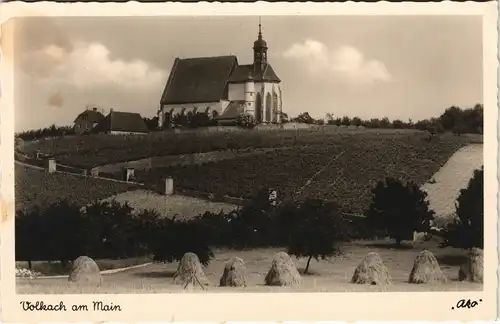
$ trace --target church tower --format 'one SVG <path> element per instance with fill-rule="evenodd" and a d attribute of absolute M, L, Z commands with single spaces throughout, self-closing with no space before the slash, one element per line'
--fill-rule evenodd
<path fill-rule="evenodd" d="M 260 19 L 259 17 L 259 29 L 258 38 L 254 43 L 253 49 L 254 51 L 254 67 L 255 71 L 259 72 L 263 72 L 267 64 L 267 49 L 268 49 L 266 41 L 262 38 L 262 35 Z"/>

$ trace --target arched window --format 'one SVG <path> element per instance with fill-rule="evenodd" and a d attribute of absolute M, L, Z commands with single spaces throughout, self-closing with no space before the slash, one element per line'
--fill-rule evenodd
<path fill-rule="evenodd" d="M 265 116 L 265 120 L 266 122 L 270 122 L 271 120 L 272 100 L 272 98 L 270 93 L 268 92 L 266 96 L 266 105 Z"/>
<path fill-rule="evenodd" d="M 193 114 L 196 114 L 198 110 L 198 107 L 194 107 L 193 112 Z"/>
<path fill-rule="evenodd" d="M 180 114 L 182 116 L 186 115 L 185 114 L 186 108 L 182 108 Z"/>
<path fill-rule="evenodd" d="M 258 92 L 256 96 L 255 111 L 255 118 L 257 122 L 261 122 L 262 120 L 262 101 L 261 94 Z"/>
<path fill-rule="evenodd" d="M 205 112 L 205 114 L 209 115 L 210 111 L 210 107 L 206 107 Z"/>
<path fill-rule="evenodd" d="M 192 119 L 193 115 L 193 114 L 190 110 L 187 114 L 187 120 L 188 122 Z"/>
<path fill-rule="evenodd" d="M 214 118 L 214 119 L 218 117 L 218 112 L 214 110 L 213 112 L 212 110 L 212 118 Z"/>
<path fill-rule="evenodd" d="M 276 123 L 278 120 L 278 97 L 277 93 L 273 91 L 273 105 L 272 118 L 272 122 Z"/>

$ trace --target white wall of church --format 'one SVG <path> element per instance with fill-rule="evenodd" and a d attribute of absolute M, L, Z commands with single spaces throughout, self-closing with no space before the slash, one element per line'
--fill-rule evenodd
<path fill-rule="evenodd" d="M 172 104 L 162 105 L 161 112 L 162 116 L 159 116 L 159 123 L 161 128 L 166 115 L 172 111 L 172 115 L 180 114 L 184 109 L 184 114 L 188 114 L 190 112 L 204 112 L 208 112 L 210 116 L 213 114 L 213 111 L 216 111 L 219 116 L 227 106 L 230 101 L 224 100 L 220 100 L 222 101 L 214 102 L 191 103 L 177 104 Z"/>
<path fill-rule="evenodd" d="M 228 97 L 230 101 L 240 100 L 244 100 L 245 98 L 244 87 L 244 83 L 237 83 L 233 84 L 229 84 L 228 93 Z"/>
<path fill-rule="evenodd" d="M 273 114 L 272 112 L 275 108 L 279 113 L 282 109 L 282 92 L 279 90 L 281 89 L 280 84 L 263 82 L 264 83 L 255 83 L 255 89 L 256 93 L 260 93 L 261 97 L 262 107 L 262 122 L 273 122 Z M 270 106 L 267 105 L 267 94 L 270 94 L 271 98 Z M 273 98 L 273 93 L 275 93 L 277 97 L 277 104 Z M 279 118 L 279 114 L 278 112 L 277 122 L 280 122 Z M 268 108 L 270 111 L 268 114 Z M 276 105 L 276 108 L 273 107 Z"/>

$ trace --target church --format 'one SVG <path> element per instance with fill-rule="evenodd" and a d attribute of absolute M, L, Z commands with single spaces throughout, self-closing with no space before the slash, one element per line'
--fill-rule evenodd
<path fill-rule="evenodd" d="M 253 64 L 240 65 L 236 56 L 232 55 L 225 56 L 175 59 L 166 85 L 161 98 L 158 114 L 160 127 L 166 127 L 172 116 L 179 114 L 188 116 L 200 112 L 206 113 L 222 125 L 234 124 L 237 116 L 244 112 L 253 115 L 259 123 L 281 123 L 282 99 L 281 81 L 268 61 L 267 44 L 262 35 L 261 24 L 259 23 L 258 39 L 253 44 Z"/>

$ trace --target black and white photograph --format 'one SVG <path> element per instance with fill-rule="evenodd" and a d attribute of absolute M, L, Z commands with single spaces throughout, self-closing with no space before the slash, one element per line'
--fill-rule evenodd
<path fill-rule="evenodd" d="M 16 17 L 13 21 L 13 161 L 12 252 L 15 258 L 15 288 L 21 311 L 52 310 L 60 304 L 38 305 L 29 295 L 47 296 L 121 294 L 220 294 L 346 293 L 336 297 L 381 292 L 461 292 L 447 310 L 481 302 L 466 296 L 481 296 L 487 286 L 496 286 L 496 261 L 485 257 L 496 253 L 496 91 L 496 78 L 485 82 L 486 57 L 496 57 L 496 52 L 486 54 L 484 14 L 288 15 L 253 12 L 245 15 L 91 16 Z M 124 312 L 118 303 L 93 301 L 86 306 L 92 312 Z"/>

